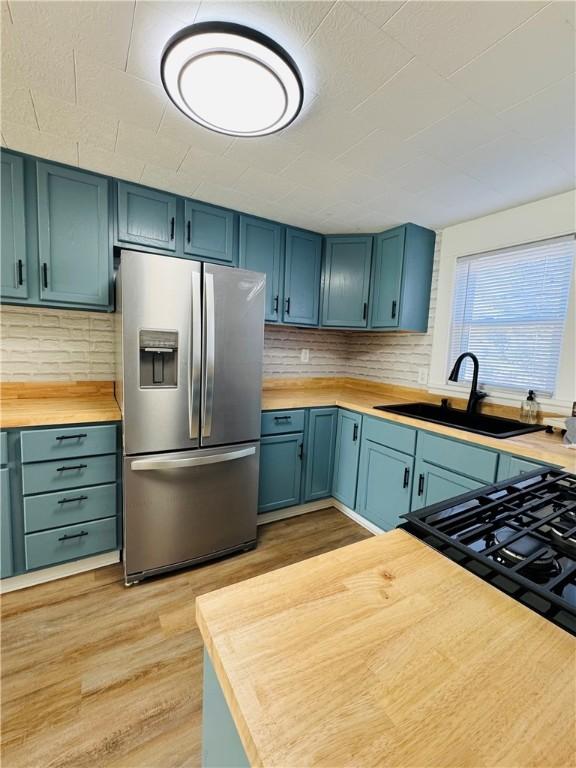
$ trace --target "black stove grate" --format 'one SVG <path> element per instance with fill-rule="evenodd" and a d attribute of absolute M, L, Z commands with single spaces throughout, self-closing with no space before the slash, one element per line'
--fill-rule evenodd
<path fill-rule="evenodd" d="M 475 491 L 405 515 L 406 522 L 402 527 L 474 573 L 570 632 L 576 635 L 576 476 L 557 470 L 534 470 L 527 474 Z"/>

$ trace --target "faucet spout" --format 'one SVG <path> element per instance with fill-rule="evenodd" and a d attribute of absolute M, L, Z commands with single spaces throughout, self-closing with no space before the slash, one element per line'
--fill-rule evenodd
<path fill-rule="evenodd" d="M 473 374 L 469 398 L 467 406 L 467 413 L 471 416 L 475 414 L 477 409 L 478 403 L 487 396 L 485 392 L 482 392 L 477 389 L 478 384 L 479 362 L 475 354 L 468 352 L 463 352 L 456 360 L 449 376 L 449 381 L 457 382 L 459 379 L 460 369 L 463 361 L 467 358 L 471 359 L 473 366 Z"/>

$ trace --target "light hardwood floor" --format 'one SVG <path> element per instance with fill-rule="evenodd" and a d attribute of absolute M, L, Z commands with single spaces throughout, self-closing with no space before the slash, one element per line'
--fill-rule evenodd
<path fill-rule="evenodd" d="M 120 566 L 112 566 L 3 596 L 2 601 L 1 673 L 2 735 L 2 768 L 171 768 L 200 765 L 201 730 L 202 641 L 194 619 L 194 601 L 198 595 L 369 537 L 369 533 L 333 508 L 262 526 L 257 550 L 128 588 L 124 588 Z"/>

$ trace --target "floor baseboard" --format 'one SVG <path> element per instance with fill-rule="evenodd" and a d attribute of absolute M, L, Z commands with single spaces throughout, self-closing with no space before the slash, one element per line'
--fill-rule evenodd
<path fill-rule="evenodd" d="M 59 579 L 120 562 L 120 551 L 115 551 L 55 566 L 48 568 L 3 579 L 0 583 L 0 594 L 6 593 Z"/>

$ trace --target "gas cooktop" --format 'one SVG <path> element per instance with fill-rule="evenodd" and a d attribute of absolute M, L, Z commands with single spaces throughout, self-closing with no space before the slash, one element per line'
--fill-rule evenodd
<path fill-rule="evenodd" d="M 400 526 L 453 560 L 576 636 L 576 476 L 557 470 L 537 470 L 405 515 L 406 522 Z"/>

